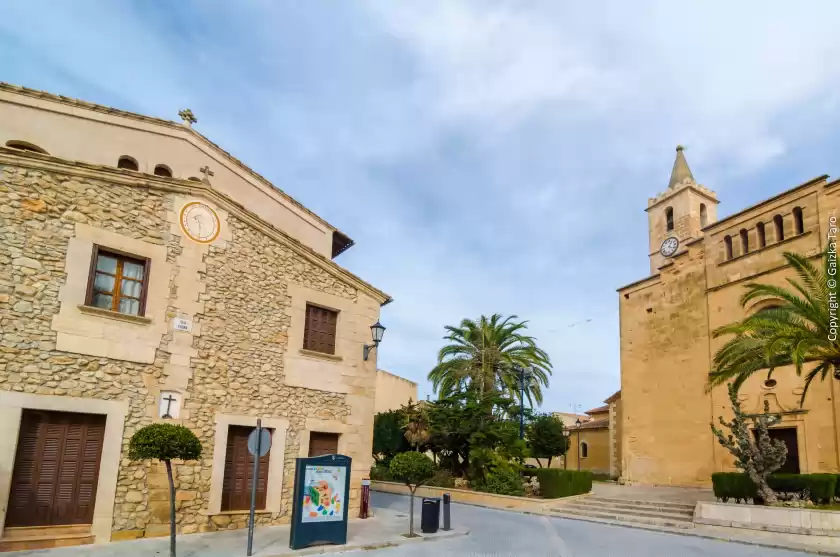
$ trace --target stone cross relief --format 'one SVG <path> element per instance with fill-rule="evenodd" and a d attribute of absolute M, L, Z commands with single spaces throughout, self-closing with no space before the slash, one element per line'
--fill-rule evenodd
<path fill-rule="evenodd" d="M 209 184 L 210 182 L 209 178 L 213 176 L 214 176 L 214 172 L 210 170 L 209 166 L 205 165 L 204 167 L 199 169 L 199 170 L 203 175 L 204 173 L 204 179 L 203 177 L 202 182 Z"/>

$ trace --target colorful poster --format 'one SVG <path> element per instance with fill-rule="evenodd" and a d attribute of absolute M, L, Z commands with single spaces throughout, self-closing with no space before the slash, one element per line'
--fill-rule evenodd
<path fill-rule="evenodd" d="M 346 466 L 336 466 L 306 465 L 304 475 L 303 501 L 301 515 L 302 523 L 340 521 L 344 520 L 345 503 L 342 499 L 345 492 Z"/>

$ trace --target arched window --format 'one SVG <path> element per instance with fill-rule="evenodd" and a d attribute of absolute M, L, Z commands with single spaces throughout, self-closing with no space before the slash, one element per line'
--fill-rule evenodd
<path fill-rule="evenodd" d="M 46 150 L 38 146 L 28 142 L 16 140 L 11 140 L 6 142 L 6 147 L 22 150 L 40 153 L 43 154 L 48 154 Z"/>
<path fill-rule="evenodd" d="M 756 224 L 756 228 L 758 240 L 758 248 L 762 248 L 766 247 L 766 243 L 765 226 L 763 222 L 759 222 Z"/>
<path fill-rule="evenodd" d="M 705 227 L 707 224 L 707 209 L 705 204 L 701 202 L 700 207 L 700 222 L 701 228 Z"/>
<path fill-rule="evenodd" d="M 581 442 L 580 445 L 580 457 L 583 458 L 587 458 L 588 454 L 588 444 L 585 442 Z"/>
<path fill-rule="evenodd" d="M 122 169 L 126 169 L 135 171 L 139 171 L 139 166 L 137 162 L 134 158 L 127 156 L 121 156 L 118 161 L 117 167 Z"/>
<path fill-rule="evenodd" d="M 666 231 L 673 231 L 674 227 L 673 209 L 671 207 L 667 207 L 665 212 L 666 218 Z"/>
<path fill-rule="evenodd" d="M 166 177 L 172 177 L 172 172 L 170 168 L 164 165 L 160 164 L 155 166 L 154 171 L 154 175 Z"/>
<path fill-rule="evenodd" d="M 748 231 L 745 229 L 741 229 L 739 233 L 740 237 L 741 245 L 741 254 L 743 255 L 749 253 L 749 240 Z"/>
<path fill-rule="evenodd" d="M 732 259 L 733 255 L 732 238 L 728 235 L 724 237 L 725 253 L 725 259 L 728 260 Z"/>
<path fill-rule="evenodd" d="M 795 233 L 798 235 L 804 233 L 803 210 L 799 207 L 795 207 L 793 210 L 793 214 L 795 226 Z"/>
<path fill-rule="evenodd" d="M 775 215 L 773 220 L 775 227 L 776 241 L 779 242 L 784 240 L 784 226 L 783 219 L 781 215 Z"/>

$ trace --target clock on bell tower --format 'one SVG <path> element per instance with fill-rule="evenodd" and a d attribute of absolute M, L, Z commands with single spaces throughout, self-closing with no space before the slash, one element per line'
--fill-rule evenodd
<path fill-rule="evenodd" d="M 716 221 L 717 217 L 716 213 L 718 201 L 714 192 L 696 183 L 686 160 L 683 146 L 677 146 L 675 160 L 667 190 L 656 197 L 648 199 L 649 239 L 649 255 L 652 275 L 658 273 L 660 268 L 670 258 L 678 255 L 684 251 L 686 242 L 701 237 L 704 227 Z"/>

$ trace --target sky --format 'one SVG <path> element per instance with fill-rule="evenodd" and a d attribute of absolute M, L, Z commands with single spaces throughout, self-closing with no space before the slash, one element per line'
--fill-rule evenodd
<path fill-rule="evenodd" d="M 676 144 L 682 144 L 696 180 L 718 193 L 720 218 L 822 174 L 840 174 L 840 2 L 734 1 L 677 2 L 669 1 L 446 0 L 294 1 L 267 0 L 99 1 L 3 0 L 0 21 L 0 80 L 172 120 L 187 106 L 199 117 L 196 128 L 357 242 L 335 261 L 394 297 L 380 317 L 387 330 L 379 351 L 379 367 L 419 382 L 421 399 L 432 392 L 424 377 L 435 364 L 446 325 L 495 313 L 519 316 L 551 358 L 554 370 L 542 409 L 549 412 L 594 408 L 620 387 L 618 288 L 649 275 L 646 200 L 666 189 Z"/>

